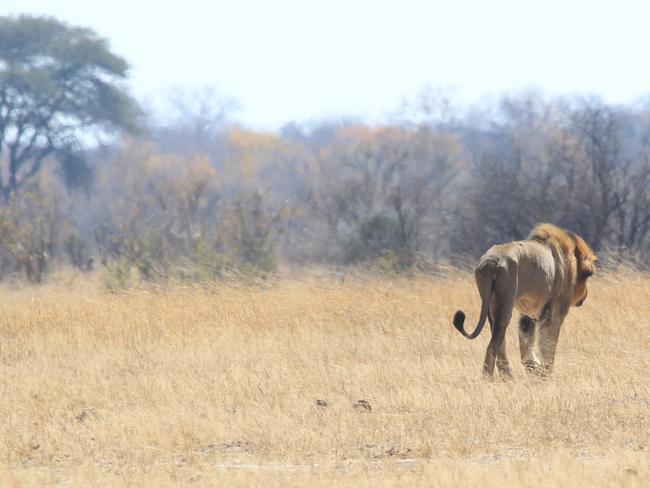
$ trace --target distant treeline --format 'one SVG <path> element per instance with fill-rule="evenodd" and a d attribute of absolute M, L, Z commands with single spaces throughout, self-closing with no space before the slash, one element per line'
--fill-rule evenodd
<path fill-rule="evenodd" d="M 535 93 L 525 93 L 460 111 L 451 99 L 429 89 L 403 107 L 386 123 L 374 126 L 351 120 L 288 124 L 275 133 L 246 130 L 231 119 L 233 103 L 209 89 L 178 93 L 158 115 L 145 112 L 127 91 L 128 62 L 110 51 L 108 42 L 90 29 L 71 26 L 49 17 L 0 17 L 0 279 L 25 279 L 41 283 L 54 268 L 70 265 L 81 270 L 105 269 L 108 287 L 127 287 L 135 275 L 144 280 L 210 280 L 240 274 L 257 276 L 275 270 L 281 262 L 292 265 L 360 266 L 391 273 L 430 268 L 435 263 L 473 259 L 493 243 L 524 238 L 536 222 L 549 221 L 580 233 L 601 255 L 633 261 L 640 266 L 650 265 L 650 103 L 616 107 L 592 98 L 549 99 Z"/>
<path fill-rule="evenodd" d="M 86 189 L 69 190 L 55 172 L 44 170 L 0 204 L 0 278 L 23 276 L 38 283 L 55 267 L 71 265 L 81 270 L 107 268 L 111 287 L 127 286 L 135 270 L 145 280 L 163 280 L 169 277 L 193 280 L 217 279 L 235 273 L 267 273 L 282 263 L 305 265 L 365 266 L 388 272 L 425 268 L 436 262 L 476 257 L 493 243 L 523 238 L 536 222 L 549 221 L 580 233 L 598 252 L 647 265 L 650 261 L 650 106 L 612 106 L 595 99 L 550 99 L 528 92 L 462 113 L 452 110 L 448 100 L 427 96 L 395 116 L 390 124 L 376 126 L 344 121 L 288 125 L 274 134 L 247 130 L 230 121 L 219 98 L 206 93 L 199 103 L 177 103 L 174 114 L 164 124 L 150 116 L 145 130 L 94 150 L 89 159 L 93 177 Z"/>

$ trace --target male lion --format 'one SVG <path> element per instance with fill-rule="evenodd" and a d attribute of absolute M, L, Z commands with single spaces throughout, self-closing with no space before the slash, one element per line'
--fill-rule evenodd
<path fill-rule="evenodd" d="M 550 224 L 544 223 L 536 226 L 527 239 L 493 246 L 479 259 L 475 271 L 475 277 L 482 303 L 479 321 L 473 333 L 469 334 L 464 330 L 465 313 L 458 309 L 453 319 L 454 327 L 469 339 L 474 339 L 480 334 L 487 318 L 490 323 L 492 334 L 485 356 L 483 371 L 485 375 L 493 376 L 495 361 L 500 374 L 511 377 L 512 373 L 507 357 L 505 335 L 514 307 L 522 314 L 519 325 L 519 338 L 521 359 L 528 373 L 551 374 L 561 325 L 571 305 L 581 306 L 588 295 L 586 280 L 595 272 L 596 255 L 581 237 Z M 536 329 L 538 334 L 541 364 L 534 352 Z"/>

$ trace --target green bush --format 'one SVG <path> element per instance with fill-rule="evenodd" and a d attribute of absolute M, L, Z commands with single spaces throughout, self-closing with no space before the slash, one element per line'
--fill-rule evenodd
<path fill-rule="evenodd" d="M 361 222 L 356 232 L 344 245 L 345 264 L 365 264 L 382 271 L 396 273 L 413 266 L 413 254 L 410 249 L 397 219 L 380 215 L 376 215 Z"/>
<path fill-rule="evenodd" d="M 103 275 L 103 285 L 108 290 L 116 293 L 126 291 L 131 288 L 133 283 L 132 274 L 132 267 L 128 260 L 121 258 L 107 263 L 105 271 Z"/>

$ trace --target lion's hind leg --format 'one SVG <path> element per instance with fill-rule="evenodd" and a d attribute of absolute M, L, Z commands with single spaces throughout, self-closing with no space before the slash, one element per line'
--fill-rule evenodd
<path fill-rule="evenodd" d="M 501 376 L 508 378 L 512 378 L 512 371 L 507 357 L 506 348 L 506 331 L 512 315 L 517 289 L 516 273 L 514 273 L 514 279 L 505 267 L 498 269 L 495 280 L 495 288 L 491 300 L 489 317 L 492 332 L 492 336 L 487 348 L 484 362 L 483 373 L 487 376 L 493 376 L 495 365 L 498 369 Z"/>
<path fill-rule="evenodd" d="M 512 371 L 506 352 L 506 339 L 505 333 L 497 352 L 496 365 L 499 372 L 502 377 L 509 379 L 513 377 Z"/>
<path fill-rule="evenodd" d="M 483 372 L 484 375 L 490 377 L 494 375 L 495 364 L 501 375 L 508 378 L 512 378 L 512 372 L 506 352 L 506 341 L 505 334 L 509 320 L 505 320 L 502 316 L 496 314 L 496 320 L 492 325 L 492 337 L 487 347 L 484 361 Z"/>

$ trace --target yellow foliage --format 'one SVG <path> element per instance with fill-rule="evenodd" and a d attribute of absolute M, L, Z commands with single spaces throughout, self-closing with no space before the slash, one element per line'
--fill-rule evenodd
<path fill-rule="evenodd" d="M 102 184 L 106 184 L 108 180 L 115 177 L 117 172 L 119 179 L 125 185 L 128 198 L 146 196 L 145 185 L 148 190 L 171 199 L 178 197 L 184 198 L 208 187 L 216 188 L 218 181 L 218 172 L 207 155 L 199 154 L 185 157 L 173 154 L 158 153 L 154 144 L 129 141 L 126 145 L 119 158 L 111 164 L 107 165 L 102 175 Z"/>
<path fill-rule="evenodd" d="M 239 183 L 252 183 L 263 176 L 265 172 L 270 170 L 289 171 L 297 169 L 294 163 L 298 161 L 306 162 L 309 158 L 308 154 L 303 148 L 293 144 L 277 135 L 271 133 L 251 132 L 236 127 L 227 134 L 226 144 L 228 149 L 228 154 L 224 162 L 225 176 L 229 181 Z"/>

